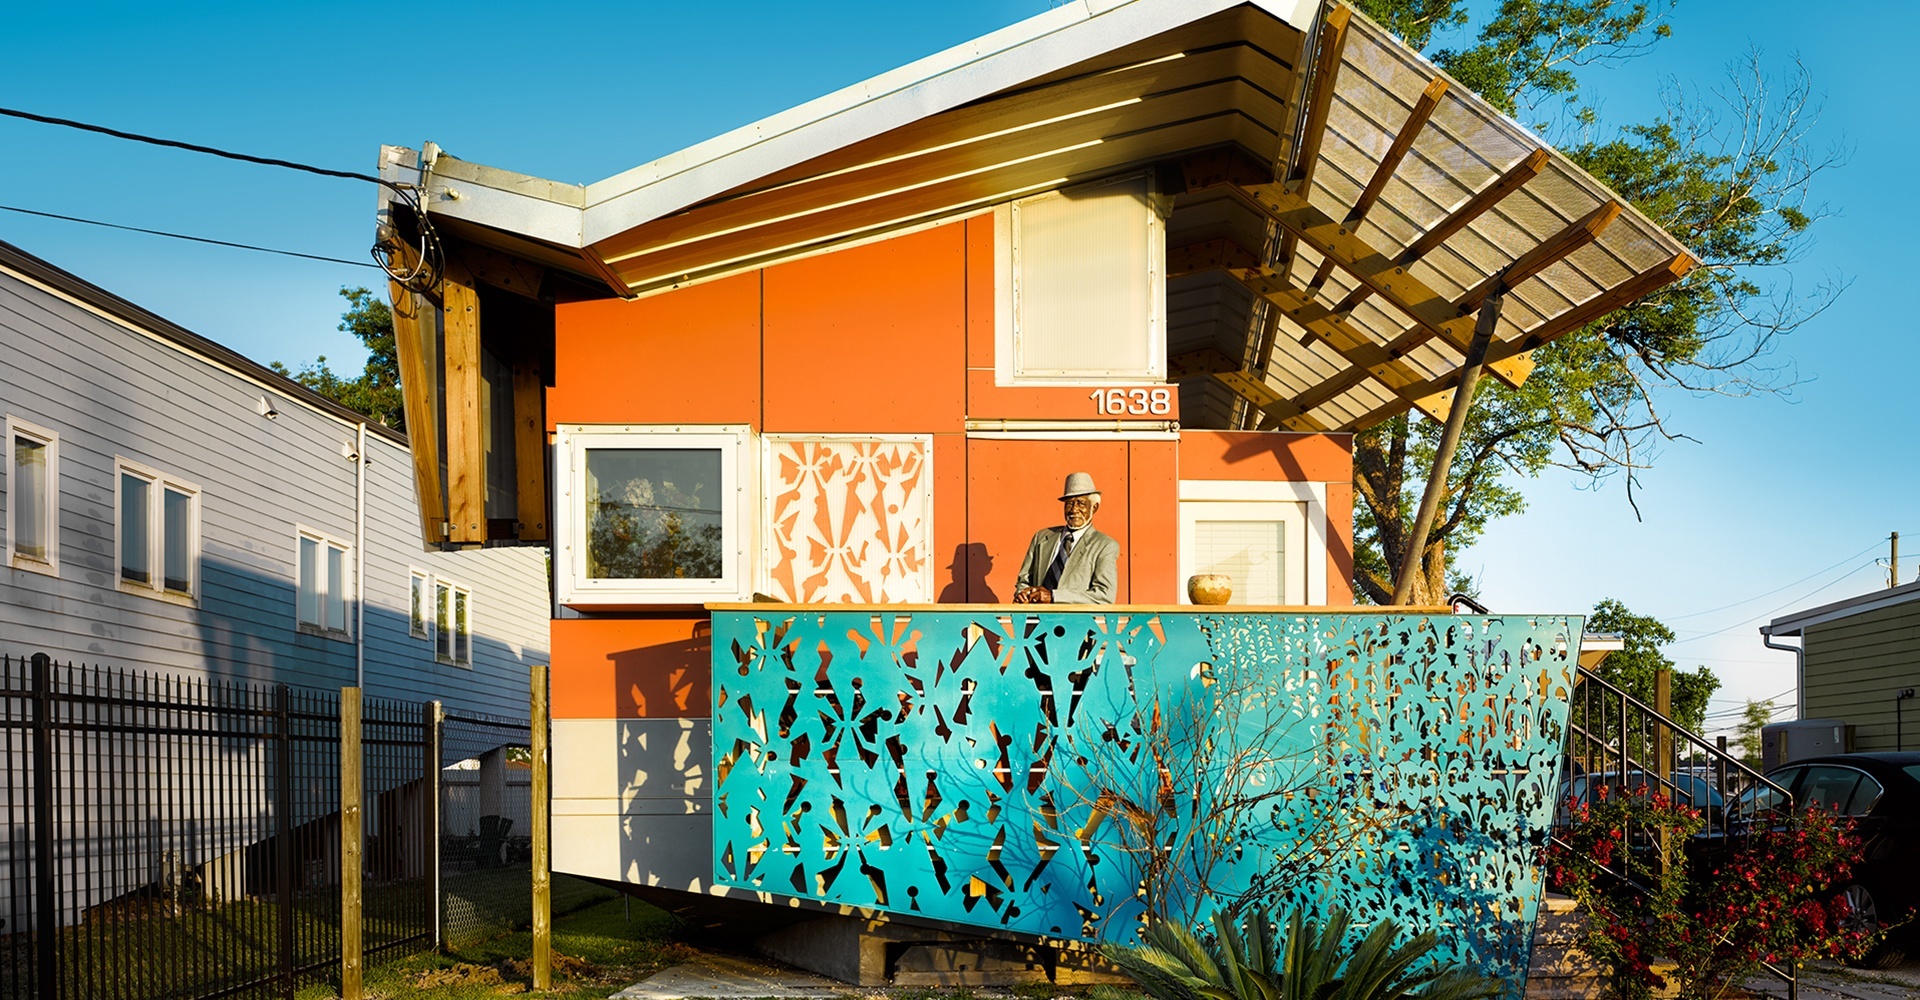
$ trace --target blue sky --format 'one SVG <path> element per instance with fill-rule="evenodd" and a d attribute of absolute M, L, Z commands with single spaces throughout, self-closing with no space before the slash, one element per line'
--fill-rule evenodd
<path fill-rule="evenodd" d="M 1525 485 L 1530 512 L 1496 524 L 1482 544 L 1457 556 L 1496 609 L 1581 611 L 1608 595 L 1669 622 L 1683 638 L 1671 651 L 1683 665 L 1708 664 L 1726 681 L 1715 712 L 1791 687 L 1791 657 L 1762 649 L 1753 627 L 1775 614 L 1863 592 L 1883 583 L 1886 533 L 1909 532 L 1903 579 L 1920 571 L 1920 474 L 1912 432 L 1920 348 L 1901 294 L 1911 282 L 1915 113 L 1904 94 L 1900 41 L 1920 36 L 1920 11 L 1904 3 L 1823 19 L 1799 1 L 1680 0 L 1672 39 L 1629 66 L 1590 73 L 1591 93 L 1612 121 L 1650 115 L 1662 80 L 1711 89 L 1752 46 L 1775 68 L 1801 58 L 1825 99 L 1819 141 L 1849 143 L 1850 164 L 1820 180 L 1816 196 L 1841 213 L 1817 227 L 1817 247 L 1793 275 L 1803 287 L 1833 275 L 1853 282 L 1836 307 L 1782 344 L 1772 360 L 1794 363 L 1802 380 L 1788 398 L 1659 398 L 1673 426 L 1699 440 L 1664 445 L 1638 496 L 1644 519 L 1636 521 L 1620 486 L 1551 473 Z M 1046 9 L 1047 0 L 988 0 L 964 4 L 471 4 L 401 20 L 398 7 L 368 4 L 42 4 L 13 9 L 0 43 L 0 105 L 342 169 L 371 171 L 381 142 L 415 146 L 430 138 L 461 158 L 568 182 L 590 182 Z M 0 118 L 0 204 L 365 261 L 375 195 L 370 185 L 245 165 Z M 374 269 L 261 255 L 0 212 L 0 237 L 259 360 L 358 362 L 358 347 L 336 330 L 342 285 L 376 283 Z M 1896 44 L 1864 48 L 1863 30 Z"/>

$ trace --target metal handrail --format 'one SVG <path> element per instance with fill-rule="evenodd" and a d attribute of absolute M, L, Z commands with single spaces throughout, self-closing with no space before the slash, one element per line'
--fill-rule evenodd
<path fill-rule="evenodd" d="M 1567 728 L 1566 783 L 1581 775 L 1614 775 L 1621 786 L 1662 787 L 1679 800 L 1694 806 L 1697 788 L 1691 781 L 1684 790 L 1674 774 L 1682 746 L 1689 750 L 1688 759 L 1709 761 L 1713 791 L 1721 796 L 1722 804 L 1717 817 L 1707 802 L 1707 834 L 1733 835 L 1732 823 L 1734 799 L 1730 778 L 1741 783 L 1741 795 L 1763 786 L 1784 799 L 1788 793 L 1726 750 L 1724 736 L 1711 743 L 1588 669 L 1577 667 L 1576 695 L 1570 706 Z M 1797 976 L 1794 970 L 1763 961 L 1761 968 L 1785 982 L 1789 1000 L 1797 999 Z M 1557 808 L 1551 840 L 1564 849 L 1574 850 L 1560 835 L 1570 817 Z M 1628 874 L 1602 865 L 1604 871 L 1643 895 L 1651 891 Z M 1638 756 L 1629 745 L 1630 712 L 1636 715 Z M 1577 739 L 1587 754 L 1578 757 L 1574 752 Z M 1594 763 L 1596 754 L 1602 767 L 1596 769 L 1584 765 Z M 1575 705 L 1582 709 L 1575 721 Z M 1571 768 L 1581 767 L 1577 776 Z"/>

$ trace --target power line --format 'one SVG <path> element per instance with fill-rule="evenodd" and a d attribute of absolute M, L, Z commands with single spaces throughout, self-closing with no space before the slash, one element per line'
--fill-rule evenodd
<path fill-rule="evenodd" d="M 106 222 L 0 204 L 0 210 L 27 215 L 196 242 L 226 247 L 334 263 L 377 268 L 378 264 L 371 261 L 353 260 L 259 246 Z"/>
<path fill-rule="evenodd" d="M 38 123 L 58 126 L 135 142 L 199 153 L 237 161 L 294 170 L 322 176 L 375 183 L 390 190 L 413 212 L 420 230 L 420 247 L 414 250 L 412 264 L 403 263 L 405 256 L 398 235 L 384 225 L 372 253 L 375 263 L 394 280 L 416 291 L 429 291 L 438 281 L 443 253 L 437 234 L 415 189 L 372 174 L 332 169 L 285 159 L 261 156 L 122 130 L 80 121 L 39 114 L 18 109 L 0 107 L 0 115 Z M 259 251 L 266 248 L 242 247 Z"/>
<path fill-rule="evenodd" d="M 1879 547 L 1880 543 L 1877 539 L 1873 544 L 1828 566 L 1799 579 L 1766 592 L 1713 609 L 1685 614 L 1664 617 L 1662 621 L 1667 622 L 1706 615 L 1730 609 L 1771 595 L 1798 585 L 1838 567 L 1870 551 Z"/>
<path fill-rule="evenodd" d="M 0 107 L 0 115 L 90 132 L 127 140 L 206 154 L 241 161 L 302 171 L 324 176 L 372 182 L 400 191 L 400 186 L 374 175 L 325 168 L 283 159 L 264 157 L 120 130 L 74 120 L 42 115 L 16 109 Z"/>
<path fill-rule="evenodd" d="M 1870 567 L 1875 564 L 1871 561 L 1855 568 L 1827 583 L 1773 609 L 1715 630 L 1679 639 L 1668 645 L 1675 645 L 1721 634 L 1770 616 L 1786 608 L 1800 603 L 1811 597 L 1839 584 L 1862 569 Z"/>

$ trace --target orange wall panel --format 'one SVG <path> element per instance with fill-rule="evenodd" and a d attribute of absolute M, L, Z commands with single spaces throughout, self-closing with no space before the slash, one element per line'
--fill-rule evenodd
<path fill-rule="evenodd" d="M 600 619 L 562 619 L 551 622 L 551 717 L 558 719 L 668 718 L 675 717 L 704 718 L 710 715 L 711 644 L 708 619 L 703 615 L 697 618 Z"/>
<path fill-rule="evenodd" d="M 962 433 L 936 434 L 933 447 L 934 487 L 934 554 L 937 559 L 934 569 L 933 595 L 939 603 L 964 603 L 974 599 L 968 596 L 978 588 L 972 580 L 973 546 L 969 543 L 967 518 L 968 480 L 968 442 Z"/>
<path fill-rule="evenodd" d="M 1327 487 L 1326 513 L 1329 527 L 1327 586 L 1327 603 L 1332 606 L 1353 604 L 1352 581 L 1354 566 L 1353 528 L 1354 490 L 1350 479 L 1345 482 L 1330 482 Z"/>
<path fill-rule="evenodd" d="M 756 272 L 690 286 L 638 300 L 598 300 L 556 305 L 555 385 L 546 393 L 549 428 L 558 423 L 760 423 L 760 276 Z"/>
<path fill-rule="evenodd" d="M 1128 442 L 1130 489 L 1129 501 L 1131 566 L 1130 579 L 1133 604 L 1171 604 L 1179 602 L 1185 586 L 1178 578 L 1178 519 L 1179 442 L 1168 440 L 1138 440 Z"/>
<path fill-rule="evenodd" d="M 964 222 L 952 224 L 765 269 L 765 431 L 773 433 L 890 433 L 959 430 L 965 426 L 966 250 Z"/>
<path fill-rule="evenodd" d="M 1058 493 L 1068 472 L 1088 471 L 1104 495 L 1093 525 L 1120 542 L 1116 603 L 1131 603 L 1129 576 L 1132 563 L 1129 511 L 1128 443 L 1124 441 L 1034 441 L 972 438 L 968 441 L 968 546 L 980 561 L 969 570 L 975 579 L 984 580 L 984 588 L 970 592 L 969 600 L 976 603 L 1004 603 L 1011 600 L 1014 581 L 1032 535 L 1040 529 L 1064 523 Z"/>
<path fill-rule="evenodd" d="M 991 212 L 964 220 L 966 242 L 967 364 L 969 368 L 984 368 L 991 372 L 995 365 L 995 283 L 997 270 L 995 263 L 996 241 L 994 219 Z"/>
<path fill-rule="evenodd" d="M 1180 436 L 1180 477 L 1187 480 L 1237 480 L 1352 483 L 1351 434 L 1199 430 L 1182 429 Z"/>

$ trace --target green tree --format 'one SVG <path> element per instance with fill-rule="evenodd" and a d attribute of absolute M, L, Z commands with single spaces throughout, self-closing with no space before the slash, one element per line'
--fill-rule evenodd
<path fill-rule="evenodd" d="M 1490 522 L 1525 508 L 1514 482 L 1557 465 L 1597 478 L 1620 474 L 1631 505 L 1637 479 L 1661 444 L 1685 436 L 1669 427 L 1655 398 L 1663 391 L 1741 395 L 1790 389 L 1795 377 L 1791 365 L 1768 363 L 1776 341 L 1822 311 L 1842 287 L 1830 282 L 1798 296 L 1790 280 L 1770 282 L 1803 256 L 1812 224 L 1827 212 L 1807 200 L 1815 178 L 1844 159 L 1839 149 L 1815 151 L 1811 135 L 1818 109 L 1803 67 L 1778 80 L 1764 71 L 1757 55 L 1731 67 L 1727 84 L 1703 98 L 1669 85 L 1656 118 L 1609 127 L 1581 96 L 1581 70 L 1637 56 L 1668 35 L 1668 3 L 1621 0 L 1503 0 L 1461 47 L 1435 47 L 1438 41 L 1462 34 L 1470 20 L 1469 0 L 1357 0 L 1360 8 L 1503 110 L 1551 136 L 1569 157 L 1619 193 L 1699 255 L 1702 263 L 1679 282 L 1535 351 L 1533 375 L 1518 389 L 1483 380 L 1451 467 L 1434 527 L 1421 553 L 1407 552 L 1413 517 L 1432 462 L 1439 427 L 1405 415 L 1364 431 L 1355 438 L 1356 594 L 1380 604 L 1390 599 L 1397 569 L 1416 558 L 1415 602 L 1435 603 L 1449 591 L 1448 553 L 1474 544 Z"/>
<path fill-rule="evenodd" d="M 366 287 L 340 288 L 340 295 L 349 302 L 337 329 L 355 336 L 367 349 L 369 357 L 360 376 L 349 378 L 331 370 L 324 355 L 294 371 L 277 361 L 270 364 L 273 370 L 332 400 L 388 426 L 404 431 L 405 424 L 396 345 L 390 308 Z"/>
<path fill-rule="evenodd" d="M 1774 709 L 1772 701 L 1755 701 L 1750 699 L 1746 702 L 1741 721 L 1736 728 L 1736 741 L 1741 760 L 1755 770 L 1761 769 L 1764 761 L 1762 735 L 1762 728 L 1771 721 Z"/>
<path fill-rule="evenodd" d="M 1660 649 L 1676 638 L 1669 628 L 1652 617 L 1636 615 L 1621 602 L 1610 598 L 1599 601 L 1585 625 L 1588 632 L 1619 634 L 1624 647 L 1606 656 L 1595 673 L 1647 705 L 1655 705 L 1656 676 L 1660 670 L 1672 671 L 1670 719 L 1695 733 L 1702 731 L 1708 702 L 1721 681 L 1704 665 L 1687 672 L 1675 669 L 1675 662 Z"/>

